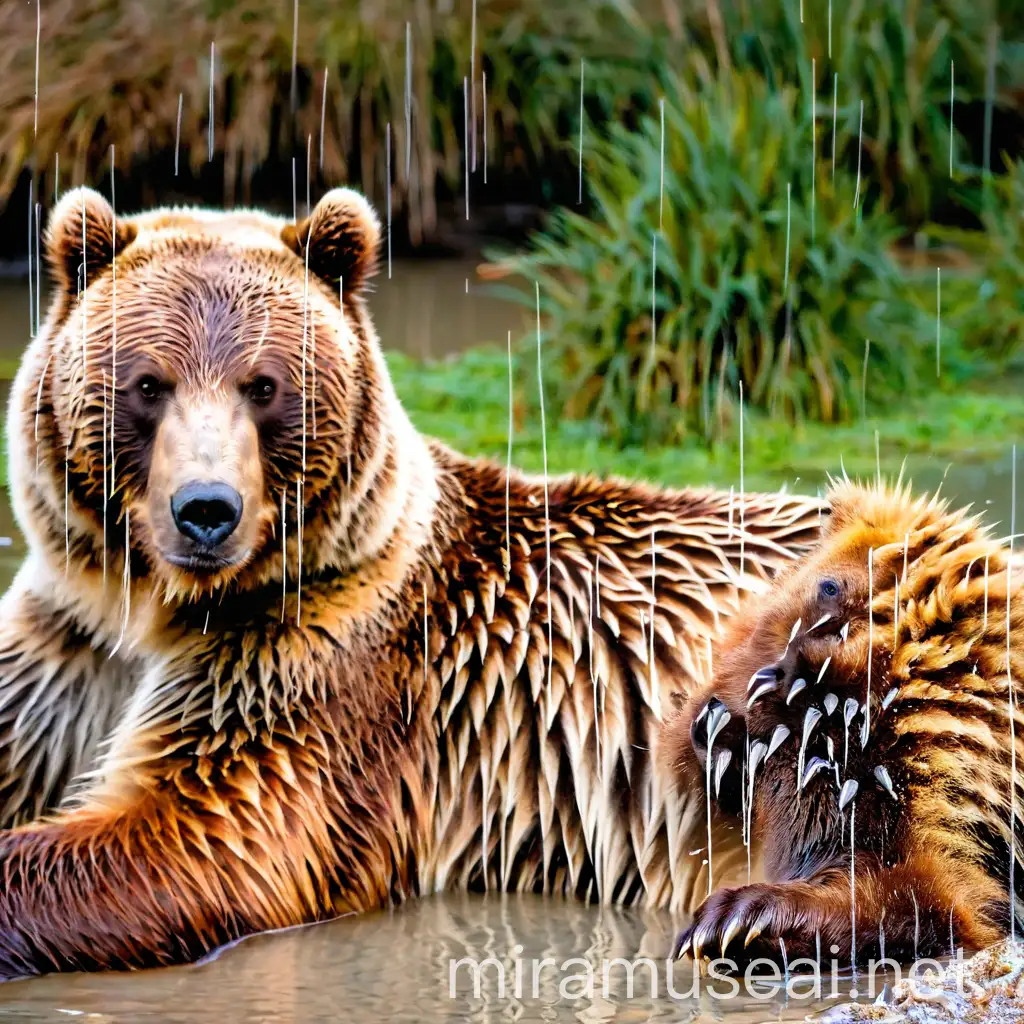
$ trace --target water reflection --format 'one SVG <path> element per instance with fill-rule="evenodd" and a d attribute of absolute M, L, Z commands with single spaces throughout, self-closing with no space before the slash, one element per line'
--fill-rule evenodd
<path fill-rule="evenodd" d="M 325 925 L 254 937 L 201 965 L 129 974 L 56 976 L 4 985 L 2 1014 L 30 1020 L 51 1020 L 61 1012 L 109 1022 L 149 1020 L 176 1024 L 201 1020 L 274 1024 L 327 1021 L 378 1022 L 583 1022 L 589 1024 L 652 1020 L 680 1022 L 724 1018 L 736 1024 L 769 1020 L 800 1020 L 818 1004 L 778 996 L 763 1002 L 749 996 L 725 1001 L 713 998 L 706 983 L 690 998 L 674 998 L 665 991 L 667 953 L 675 930 L 668 915 L 637 913 L 537 897 L 488 897 L 453 895 L 416 901 L 398 910 L 338 920 Z M 607 1000 L 601 990 L 601 964 L 614 958 L 651 957 L 658 969 L 658 995 L 651 994 L 648 969 L 636 967 L 632 999 L 626 997 L 625 967 L 613 965 Z M 498 994 L 495 963 L 485 967 L 478 998 L 467 967 L 459 968 L 454 997 L 450 989 L 451 962 L 466 957 L 481 961 L 491 956 L 505 965 L 507 985 L 504 999 Z M 592 963 L 596 980 L 594 997 L 568 998 L 558 993 L 561 979 L 586 973 L 585 963 Z M 673 988 L 679 996 L 690 995 L 692 965 L 687 960 L 675 967 Z M 522 962 L 522 998 L 513 995 L 516 959 Z M 539 969 L 536 997 L 530 980 L 534 962 L 545 957 L 551 961 Z M 569 957 L 580 960 L 559 970 Z"/>

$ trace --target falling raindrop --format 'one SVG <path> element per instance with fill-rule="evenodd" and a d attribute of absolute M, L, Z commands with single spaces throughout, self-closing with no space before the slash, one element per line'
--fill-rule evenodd
<path fill-rule="evenodd" d="M 866 746 L 870 731 L 870 714 L 873 650 L 873 548 L 868 549 L 868 595 L 867 608 L 868 630 L 868 655 L 866 679 L 866 696 L 864 706 L 864 717 L 861 734 L 861 745 L 862 749 Z"/>
<path fill-rule="evenodd" d="M 1011 764 L 1010 793 L 1010 859 L 1008 891 L 1010 895 L 1011 942 L 1016 943 L 1015 873 L 1016 869 L 1017 795 L 1017 757 L 1015 733 L 1016 699 L 1012 669 L 1011 646 L 1012 635 L 1011 624 L 1012 570 L 1016 529 L 1016 444 L 1013 444 L 1011 456 L 1011 528 L 1006 571 L 1007 575 L 1006 594 L 1006 665 L 1008 693 L 1009 742 Z"/>
<path fill-rule="evenodd" d="M 811 241 L 813 246 L 815 240 L 816 188 L 816 60 L 812 57 L 811 94 L 811 121 L 812 133 L 811 186 L 811 207 L 810 211 L 811 223 Z"/>
<path fill-rule="evenodd" d="M 950 76 L 950 128 L 949 133 L 950 137 L 949 152 L 949 173 L 951 178 L 953 177 L 954 157 L 954 119 L 955 85 L 954 61 L 951 59 Z"/>
<path fill-rule="evenodd" d="M 323 174 L 324 156 L 325 132 L 326 99 L 327 95 L 328 71 L 328 66 L 325 65 L 322 88 L 321 116 L 320 123 L 318 169 Z M 407 107 L 407 120 L 408 118 L 408 105 Z"/>
<path fill-rule="evenodd" d="M 583 190 L 583 157 L 584 135 L 584 88 L 585 62 L 581 56 L 580 67 L 579 141 L 579 180 L 577 205 L 582 204 Z"/>
<path fill-rule="evenodd" d="M 215 43 L 211 41 L 210 58 L 209 91 L 208 128 L 208 162 L 213 160 L 215 144 L 215 114 L 214 110 L 215 96 Z"/>
<path fill-rule="evenodd" d="M 282 489 L 280 520 L 281 518 L 282 552 L 282 597 L 281 618 L 282 624 L 285 618 L 287 587 L 287 553 L 286 530 L 286 505 L 287 487 Z"/>
<path fill-rule="evenodd" d="M 36 5 L 37 9 L 35 51 L 34 99 L 33 141 L 37 138 L 38 128 L 39 84 L 40 54 L 41 26 L 41 0 L 37 0 Z"/>
<path fill-rule="evenodd" d="M 836 156 L 837 130 L 837 106 L 838 84 L 838 75 L 837 71 L 834 75 L 833 108 L 833 122 L 832 143 L 831 164 L 832 180 L 835 176 Z"/>
<path fill-rule="evenodd" d="M 290 89 L 290 110 L 294 116 L 297 109 L 298 94 L 297 81 L 297 53 L 299 4 L 298 0 L 294 0 L 293 7 L 293 28 L 291 74 Z"/>
<path fill-rule="evenodd" d="M 787 182 L 786 190 L 787 194 L 786 242 L 785 247 L 784 281 L 783 292 L 785 295 L 788 290 L 790 259 L 791 219 L 791 183 Z"/>
<path fill-rule="evenodd" d="M 855 210 L 859 208 L 859 202 L 861 186 L 861 177 L 863 146 L 863 125 L 864 101 L 860 100 L 860 113 L 858 143 L 858 149 L 857 172 L 854 205 Z"/>
<path fill-rule="evenodd" d="M 464 180 L 465 202 L 465 218 L 468 222 L 470 218 L 470 205 L 469 188 L 470 172 L 469 133 L 469 82 L 468 77 L 464 77 L 464 131 L 463 135 L 464 151 Z"/>
<path fill-rule="evenodd" d="M 35 299 L 35 289 L 33 285 L 34 264 L 33 251 L 34 219 L 34 176 L 29 178 L 28 211 L 28 264 L 29 282 L 28 287 L 29 309 L 29 319 L 30 337 L 34 337 L 36 318 L 34 305 Z"/>
<path fill-rule="evenodd" d="M 482 147 L 483 181 L 486 186 L 487 183 L 488 165 L 488 122 L 487 99 L 487 77 L 486 70 L 482 70 L 481 75 L 482 124 Z"/>
<path fill-rule="evenodd" d="M 511 569 L 510 528 L 510 490 L 514 421 L 513 370 L 511 335 L 511 330 L 508 330 L 508 374 L 509 396 L 508 406 L 509 412 L 507 461 L 505 479 L 505 510 L 506 526 L 505 568 L 505 576 L 508 580 Z"/>
<path fill-rule="evenodd" d="M 407 183 L 410 178 L 411 168 L 412 140 L 411 127 L 412 105 L 412 47 L 411 22 L 407 21 L 405 37 L 405 80 L 404 97 L 406 162 L 405 169 L 405 176 Z M 326 69 L 325 71 L 325 96 L 326 94 Z M 486 131 L 486 111 L 484 123 Z M 485 163 L 485 182 L 486 180 L 486 161 Z"/>
<path fill-rule="evenodd" d="M 663 97 L 659 99 L 660 117 L 660 170 L 659 193 L 659 231 L 663 230 L 664 196 L 665 170 L 665 101 Z"/>
<path fill-rule="evenodd" d="M 387 241 L 388 280 L 392 278 L 392 184 L 391 161 L 391 125 L 389 121 L 386 126 L 386 207 Z"/>
<path fill-rule="evenodd" d="M 553 608 L 551 596 L 552 573 L 551 566 L 551 532 L 549 498 L 548 468 L 546 426 L 542 367 L 541 328 L 539 288 L 539 282 L 535 282 L 538 386 L 542 441 L 543 480 L 547 590 L 548 663 L 547 668 L 547 694 L 550 702 L 553 664 Z"/>
<path fill-rule="evenodd" d="M 179 172 L 179 158 L 183 94 L 179 93 L 177 110 L 176 129 L 174 153 L 174 176 L 177 177 Z"/>

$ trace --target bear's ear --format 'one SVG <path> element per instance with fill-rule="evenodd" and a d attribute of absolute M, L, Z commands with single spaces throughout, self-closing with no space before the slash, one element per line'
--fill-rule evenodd
<path fill-rule="evenodd" d="M 115 217 L 113 209 L 103 196 L 90 188 L 80 187 L 66 192 L 52 212 L 46 229 L 45 248 L 47 260 L 55 276 L 64 288 L 73 293 L 77 290 L 84 254 L 87 282 L 110 266 L 115 254 L 120 254 L 136 238 L 137 228 L 129 221 L 117 220 L 115 233 Z"/>
<path fill-rule="evenodd" d="M 361 194 L 346 188 L 337 188 L 330 191 L 320 200 L 308 218 L 296 225 L 288 224 L 282 229 L 281 236 L 283 242 L 305 261 L 307 257 L 307 244 L 309 270 L 335 287 L 340 280 L 345 293 L 359 294 L 376 270 L 378 250 L 381 234 L 378 218 L 370 204 Z"/>

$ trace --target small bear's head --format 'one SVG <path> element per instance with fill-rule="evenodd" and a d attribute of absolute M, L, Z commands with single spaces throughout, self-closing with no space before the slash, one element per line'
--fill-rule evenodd
<path fill-rule="evenodd" d="M 863 702 L 868 679 L 874 679 L 873 700 L 881 700 L 897 678 L 927 659 L 960 658 L 962 651 L 949 643 L 948 624 L 959 619 L 969 636 L 981 629 L 989 589 L 993 602 L 1006 583 L 1006 552 L 988 536 L 978 517 L 950 510 L 938 498 L 913 497 L 906 487 L 865 486 L 843 482 L 830 490 L 819 544 L 774 580 L 768 593 L 748 597 L 714 649 L 712 679 L 688 699 L 668 732 L 667 751 L 675 767 L 692 780 L 701 780 L 707 772 L 709 724 L 719 724 L 718 749 L 758 739 L 767 744 L 780 724 L 796 736 L 809 706 L 820 706 L 828 693 L 842 705 L 849 696 Z M 942 638 L 927 646 L 928 632 L 934 628 Z"/>
<path fill-rule="evenodd" d="M 44 249 L 57 284 L 49 315 L 25 359 L 20 409 L 12 409 L 12 436 L 23 451 L 12 459 L 22 526 L 75 565 L 94 571 L 128 545 L 131 575 L 153 575 L 169 596 L 187 599 L 232 583 L 249 587 L 280 577 L 282 542 L 289 543 L 293 565 L 301 530 L 306 564 L 335 565 L 346 540 L 339 528 L 340 491 L 360 478 L 367 489 L 381 459 L 380 433 L 390 384 L 362 295 L 375 266 L 380 231 L 376 216 L 363 196 L 346 189 L 332 190 L 298 225 L 255 212 L 223 213 L 190 209 L 162 210 L 122 220 L 100 194 L 84 188 L 67 193 L 52 212 Z"/>
<path fill-rule="evenodd" d="M 869 643 L 872 658 L 891 652 L 893 618 L 897 614 L 895 602 L 912 595 L 903 571 L 906 557 L 911 586 L 917 586 L 921 556 L 940 533 L 960 520 L 947 514 L 940 503 L 911 496 L 906 489 L 873 487 L 844 483 L 834 487 L 827 496 L 828 513 L 823 519 L 821 539 L 814 549 L 778 577 L 767 594 L 749 600 L 717 648 L 712 689 L 736 717 L 755 723 L 760 713 L 797 698 L 790 691 L 795 681 L 802 679 L 811 698 L 818 671 L 828 662 L 830 675 L 845 672 L 858 677 L 866 673 Z M 869 631 L 869 608 L 874 608 L 874 631 Z M 895 592 L 903 577 L 903 594 Z"/>

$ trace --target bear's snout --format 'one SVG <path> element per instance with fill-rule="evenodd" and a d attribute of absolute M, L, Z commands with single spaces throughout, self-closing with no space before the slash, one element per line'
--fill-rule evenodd
<path fill-rule="evenodd" d="M 209 549 L 216 547 L 233 533 L 241 519 L 243 507 L 243 499 L 237 491 L 225 483 L 193 481 L 180 487 L 170 499 L 172 517 L 179 532 L 202 547 Z"/>

